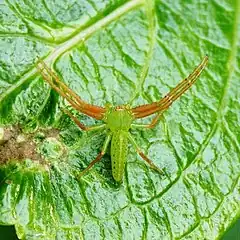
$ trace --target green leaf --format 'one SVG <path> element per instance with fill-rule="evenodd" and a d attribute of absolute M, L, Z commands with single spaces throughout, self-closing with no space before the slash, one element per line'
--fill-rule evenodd
<path fill-rule="evenodd" d="M 240 127 L 240 0 L 218 1 L 145 1 L 141 0 L 123 1 L 118 0 L 94 1 L 21 1 L 9 0 L 0 3 L 0 122 L 2 126 L 0 145 L 0 225 L 14 225 L 19 239 L 216 239 L 220 238 L 240 215 Z M 105 132 L 82 132 L 59 108 L 68 104 L 43 81 L 36 69 L 35 64 L 38 58 L 44 59 L 47 65 L 52 67 L 62 80 L 87 102 L 102 106 L 108 103 L 119 105 L 129 103 L 134 106 L 159 100 L 183 78 L 187 76 L 201 60 L 205 54 L 209 54 L 209 65 L 194 86 L 166 112 L 156 128 L 143 131 L 135 130 L 133 134 L 137 142 L 157 166 L 166 170 L 164 177 L 149 169 L 130 145 L 125 174 L 122 184 L 116 184 L 112 177 L 109 151 L 101 162 L 79 180 L 75 177 L 97 156 L 105 137 Z M 92 125 L 98 122 L 75 111 L 84 124 Z M 142 122 L 149 122 L 149 117 Z"/>

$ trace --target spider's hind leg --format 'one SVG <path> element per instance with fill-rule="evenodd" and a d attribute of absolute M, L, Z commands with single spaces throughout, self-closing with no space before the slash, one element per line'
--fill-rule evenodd
<path fill-rule="evenodd" d="M 142 158 L 143 160 L 147 162 L 152 169 L 163 175 L 165 174 L 163 170 L 156 166 L 142 151 L 138 146 L 136 142 L 133 137 L 132 137 L 130 133 L 128 134 L 128 138 L 135 148 L 138 153 Z"/>
<path fill-rule="evenodd" d="M 101 151 L 93 161 L 91 162 L 90 163 L 87 168 L 86 168 L 80 173 L 78 175 L 80 178 L 89 170 L 98 162 L 100 161 L 106 152 L 107 148 L 112 137 L 112 135 L 113 134 L 109 133 L 106 138 L 104 142 L 104 144 Z"/>

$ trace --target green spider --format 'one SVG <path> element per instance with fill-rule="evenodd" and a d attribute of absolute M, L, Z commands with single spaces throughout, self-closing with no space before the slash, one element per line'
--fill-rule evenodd
<path fill-rule="evenodd" d="M 111 140 L 111 153 L 112 173 L 114 180 L 121 183 L 123 175 L 128 151 L 128 144 L 130 141 L 138 153 L 153 169 L 163 174 L 163 171 L 156 166 L 141 150 L 132 136 L 129 131 L 132 128 L 153 128 L 157 123 L 162 113 L 170 107 L 173 102 L 177 99 L 187 90 L 192 86 L 208 63 L 208 56 L 205 56 L 202 61 L 188 77 L 183 80 L 173 89 L 160 100 L 152 103 L 132 108 L 128 105 L 114 106 L 107 105 L 106 107 L 102 107 L 90 104 L 84 101 L 73 91 L 60 81 L 58 77 L 43 61 L 39 60 L 37 67 L 43 78 L 46 82 L 64 98 L 70 103 L 73 108 L 82 113 L 98 120 L 102 120 L 104 124 L 92 126 L 86 126 L 82 123 L 66 109 L 62 109 L 82 130 L 87 131 L 100 130 L 107 129 L 107 135 L 101 151 L 94 160 L 90 163 L 88 167 L 81 172 L 80 176 L 86 173 L 96 163 L 103 157 Z M 133 122 L 137 119 L 146 117 L 156 113 L 156 115 L 149 124 L 136 124 Z"/>

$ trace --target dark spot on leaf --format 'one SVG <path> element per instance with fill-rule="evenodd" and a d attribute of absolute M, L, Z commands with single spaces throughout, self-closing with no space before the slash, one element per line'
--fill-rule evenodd
<path fill-rule="evenodd" d="M 38 138 L 39 133 L 32 133 L 24 134 L 22 130 L 19 126 L 11 126 L 13 127 L 4 128 L 4 133 L 2 137 L 2 139 L 0 139 L 0 165 L 10 160 L 16 160 L 20 161 L 28 158 L 32 160 L 39 161 L 44 161 L 44 160 L 38 152 L 37 154 L 37 144 L 36 140 L 38 140 L 42 138 Z M 43 136 L 41 137 L 45 138 L 50 136 L 54 137 L 58 136 L 58 130 L 54 129 L 49 129 L 51 130 L 42 130 L 41 132 Z"/>
<path fill-rule="evenodd" d="M 2 140 L 2 144 L 0 146 L 0 164 L 7 162 L 9 160 L 14 160 L 12 159 L 18 160 L 22 160 L 28 158 L 32 159 L 33 160 L 41 160 L 41 156 L 37 153 L 36 152 L 36 144 L 32 139 L 27 136 L 23 135 L 20 128 L 15 126 L 15 127 L 8 128 L 4 129 L 4 135 Z"/>

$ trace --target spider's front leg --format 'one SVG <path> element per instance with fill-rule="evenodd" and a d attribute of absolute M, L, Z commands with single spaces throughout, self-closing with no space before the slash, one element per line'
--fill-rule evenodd
<path fill-rule="evenodd" d="M 103 119 L 105 115 L 106 109 L 102 107 L 90 104 L 84 101 L 71 89 L 64 83 L 60 80 L 56 73 L 51 70 L 40 58 L 38 61 L 37 68 L 43 79 L 57 92 L 65 99 L 69 102 L 72 107 L 78 111 L 91 117 L 99 120 Z M 84 129 L 84 126 L 80 124 L 80 128 Z M 71 117 L 68 113 L 67 114 Z"/>
<path fill-rule="evenodd" d="M 150 125 L 149 124 L 150 127 L 155 125 L 160 115 L 170 107 L 175 100 L 176 100 L 186 92 L 196 81 L 206 66 L 208 62 L 208 56 L 205 56 L 202 61 L 188 77 L 184 79 L 174 88 L 159 101 L 148 104 L 147 104 L 133 108 L 131 110 L 135 119 L 142 118 L 149 116 L 155 113 L 161 113 L 155 117 Z"/>

